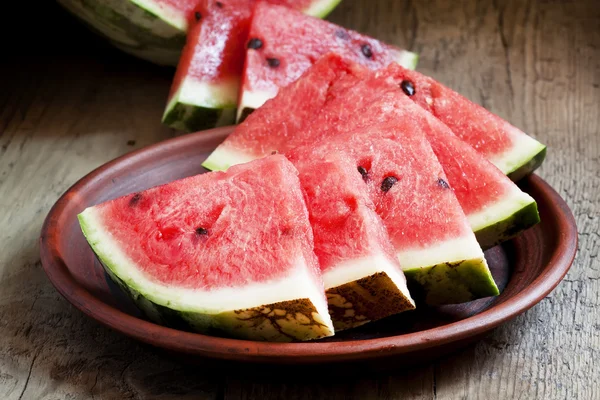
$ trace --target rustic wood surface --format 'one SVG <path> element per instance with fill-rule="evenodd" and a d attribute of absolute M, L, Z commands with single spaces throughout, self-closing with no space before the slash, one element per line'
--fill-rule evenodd
<path fill-rule="evenodd" d="M 5 399 L 356 399 L 600 399 L 600 262 L 598 256 L 600 245 L 600 4 L 596 1 L 445 1 L 345 0 L 328 19 L 420 53 L 419 68 L 506 118 L 548 145 L 548 158 L 539 173 L 570 203 L 581 235 L 577 260 L 564 281 L 541 303 L 474 346 L 428 366 L 346 379 L 323 376 L 249 377 L 237 372 L 206 375 L 169 359 L 96 323 L 69 305 L 50 284 L 41 268 L 37 240 L 43 219 L 60 194 L 88 171 L 119 155 L 178 134 L 159 124 L 172 72 L 121 54 L 88 32 L 51 2 L 34 6 L 23 1 L 14 11 L 28 16 L 28 29 L 36 34 L 27 38 L 24 26 L 5 30 L 0 83 L 0 326 L 0 398 Z"/>

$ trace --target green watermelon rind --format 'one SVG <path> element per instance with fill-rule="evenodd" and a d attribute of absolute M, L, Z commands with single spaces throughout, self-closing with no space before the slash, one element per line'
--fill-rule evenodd
<path fill-rule="evenodd" d="M 235 97 L 237 96 L 238 80 L 225 81 L 213 84 L 198 82 L 186 77 L 180 85 L 178 89 L 169 100 L 162 118 L 162 123 L 175 129 L 190 132 L 221 126 L 233 124 L 235 116 Z"/>
<path fill-rule="evenodd" d="M 487 249 L 514 238 L 524 231 L 532 227 L 541 221 L 538 210 L 537 203 L 533 200 L 522 207 L 505 218 L 498 220 L 493 223 L 474 231 L 476 237 L 483 250 Z"/>
<path fill-rule="evenodd" d="M 90 29 L 105 37 L 116 47 L 128 53 L 156 64 L 176 66 L 185 41 L 185 27 L 176 26 L 164 20 L 158 15 L 131 1 L 113 0 L 102 2 L 95 0 L 57 0 L 61 5 L 72 14 L 87 24 Z"/>
<path fill-rule="evenodd" d="M 545 159 L 547 151 L 547 147 L 540 143 L 538 149 L 537 147 L 537 152 L 533 152 L 524 160 L 520 164 L 520 166 L 506 173 L 507 175 L 512 181 L 517 182 L 527 176 L 531 174 L 541 166 Z"/>
<path fill-rule="evenodd" d="M 244 310 L 234 310 L 218 313 L 214 313 L 200 308 L 188 309 L 179 305 L 176 299 L 170 300 L 165 293 L 153 293 L 143 288 L 133 278 L 126 281 L 120 278 L 123 268 L 114 261 L 115 253 L 120 253 L 119 249 L 113 249 L 113 254 L 107 254 L 100 246 L 101 236 L 103 235 L 97 227 L 93 211 L 89 208 L 78 214 L 78 220 L 83 234 L 95 255 L 109 277 L 134 303 L 149 320 L 158 324 L 176 329 L 206 334 L 254 340 L 290 341 L 299 340 L 308 340 L 334 335 L 334 330 L 327 311 L 326 303 L 319 307 L 309 297 L 300 299 L 299 308 L 304 311 L 309 307 L 308 311 L 312 311 L 311 321 L 307 323 L 297 323 L 287 326 L 274 322 L 279 320 L 271 319 L 274 310 L 267 307 L 290 302 L 277 303 Z M 320 313 L 330 320 L 322 320 L 318 314 L 319 308 L 325 311 Z"/>
<path fill-rule="evenodd" d="M 500 295 L 499 290 L 483 257 L 447 263 L 442 263 L 427 267 L 403 269 L 409 284 L 409 288 L 418 301 L 422 299 L 427 305 L 434 306 L 463 303 L 482 298 Z"/>

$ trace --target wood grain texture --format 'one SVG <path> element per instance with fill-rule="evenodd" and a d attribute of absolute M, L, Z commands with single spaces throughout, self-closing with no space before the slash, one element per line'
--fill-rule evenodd
<path fill-rule="evenodd" d="M 347 399 L 600 399 L 600 311 L 600 234 L 600 7 L 595 0 L 567 1 L 461 1 L 345 0 L 328 19 L 420 53 L 419 68 L 517 125 L 549 146 L 548 158 L 538 173 L 570 203 L 580 231 L 580 247 L 574 267 L 553 293 L 527 313 L 501 327 L 479 344 L 429 366 L 375 375 L 361 371 L 363 377 L 343 378 L 302 376 L 252 377 L 240 372 L 215 373 L 179 364 L 84 317 L 58 295 L 41 270 L 36 240 L 45 214 L 61 193 L 90 170 L 123 153 L 178 134 L 159 125 L 172 71 L 130 58 L 105 45 L 50 2 L 40 6 L 30 25 L 43 36 L 46 47 L 24 38 L 8 43 L 5 53 L 14 56 L 0 64 L 0 226 L 0 360 L 0 399 L 312 399 L 316 398 Z"/>

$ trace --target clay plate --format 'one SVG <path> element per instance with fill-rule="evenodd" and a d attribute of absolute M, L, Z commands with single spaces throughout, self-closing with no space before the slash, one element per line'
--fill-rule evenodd
<path fill-rule="evenodd" d="M 561 197 L 539 177 L 534 175 L 523 180 L 518 184 L 537 200 L 542 222 L 525 232 L 516 239 L 486 251 L 486 257 L 502 293 L 499 297 L 482 299 L 461 305 L 432 308 L 421 307 L 416 311 L 387 318 L 321 341 L 288 344 L 246 341 L 205 335 L 171 329 L 146 321 L 129 300 L 109 281 L 81 233 L 76 215 L 88 206 L 190 175 L 206 172 L 201 163 L 232 129 L 228 127 L 177 137 L 125 155 L 102 166 L 83 178 L 67 191 L 52 208 L 44 223 L 40 239 L 42 264 L 50 280 L 59 292 L 78 309 L 108 327 L 139 340 L 190 360 L 204 358 L 273 364 L 303 364 L 356 361 L 377 362 L 391 360 L 395 365 L 419 362 L 443 355 L 478 339 L 494 328 L 532 307 L 555 288 L 572 265 L 577 245 L 577 230 L 572 213 Z"/>

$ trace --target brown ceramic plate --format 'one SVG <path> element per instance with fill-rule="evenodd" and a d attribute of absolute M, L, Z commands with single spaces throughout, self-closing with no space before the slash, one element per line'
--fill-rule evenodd
<path fill-rule="evenodd" d="M 502 293 L 499 297 L 482 299 L 461 305 L 419 309 L 365 325 L 320 341 L 288 344 L 247 341 L 209 336 L 172 329 L 146 321 L 127 298 L 109 281 L 81 233 L 76 216 L 86 207 L 129 193 L 206 171 L 200 164 L 232 129 L 222 128 L 179 137 L 130 153 L 102 166 L 80 180 L 61 197 L 51 210 L 43 226 L 40 241 L 43 266 L 50 280 L 61 294 L 78 309 L 105 325 L 141 341 L 188 358 L 208 358 L 251 362 L 292 364 L 358 361 L 378 362 L 388 358 L 404 364 L 439 356 L 480 338 L 492 329 L 532 307 L 554 289 L 571 266 L 577 248 L 577 231 L 572 213 L 561 197 L 540 178 L 534 175 L 520 182 L 520 186 L 537 200 L 542 222 L 525 232 L 516 239 L 486 251 L 486 257 Z"/>

